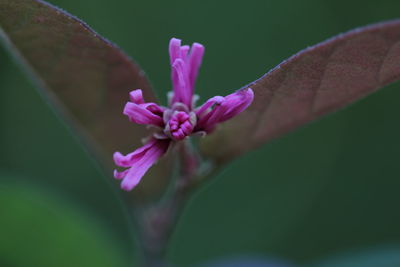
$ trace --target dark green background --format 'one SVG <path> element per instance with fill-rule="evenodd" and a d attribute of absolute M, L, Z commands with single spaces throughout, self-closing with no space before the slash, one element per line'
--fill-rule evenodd
<path fill-rule="evenodd" d="M 189 205 L 173 237 L 169 257 L 170 261 L 182 266 L 218 258 L 249 254 L 288 259 L 295 263 L 310 263 L 348 251 L 355 251 L 385 246 L 396 246 L 400 241 L 399 189 L 400 185 L 400 87 L 397 83 L 335 114 L 309 125 L 242 157 L 231 164 L 209 185 L 199 192 Z M 134 243 L 125 212 L 108 184 L 112 177 L 103 177 L 78 142 L 38 94 L 32 85 L 2 48 L 0 57 L 0 266 L 129 266 L 135 257 Z M 198 93 L 203 98 L 226 94 L 256 79 L 290 55 L 332 36 L 359 26 L 400 17 L 400 1 L 344 1 L 290 0 L 204 1 L 68 0 L 52 0 L 51 2 L 84 20 L 103 36 L 116 43 L 139 63 L 148 74 L 163 101 L 170 87 L 167 45 L 171 37 L 182 38 L 185 43 L 200 42 L 206 46 L 206 54 L 198 85 Z"/>

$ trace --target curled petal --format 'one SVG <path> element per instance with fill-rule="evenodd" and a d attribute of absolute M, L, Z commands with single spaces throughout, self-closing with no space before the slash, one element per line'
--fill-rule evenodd
<path fill-rule="evenodd" d="M 191 107 L 192 98 L 193 92 L 190 86 L 189 75 L 187 65 L 184 61 L 184 60 L 178 58 L 174 62 L 172 66 L 172 68 L 173 76 L 172 74 L 173 82 L 174 96 L 173 103 L 178 102 L 182 103 L 188 106 L 189 107 Z"/>
<path fill-rule="evenodd" d="M 116 165 L 120 167 L 129 167 L 133 165 L 137 160 L 141 158 L 146 151 L 152 146 L 153 146 L 156 141 L 156 139 L 150 139 L 145 145 L 135 150 L 135 151 L 124 156 L 119 152 L 115 152 L 113 156 L 113 159 Z"/>
<path fill-rule="evenodd" d="M 130 169 L 128 169 L 121 172 L 116 171 L 118 170 L 114 170 L 114 174 L 113 172 L 115 178 L 118 179 L 123 179 L 127 174 L 129 170 Z"/>
<path fill-rule="evenodd" d="M 150 167 L 155 164 L 158 160 L 167 150 L 170 144 L 170 140 L 161 140 L 152 138 L 148 143 L 131 154 L 131 163 L 133 163 L 126 167 L 130 168 L 121 172 L 114 171 L 114 177 L 117 179 L 123 179 L 121 184 L 121 188 L 127 191 L 131 190 L 139 183 L 141 179 Z M 117 158 L 120 156 L 118 154 Z"/>
<path fill-rule="evenodd" d="M 154 114 L 159 115 L 157 116 L 162 116 L 166 108 L 158 105 L 154 103 L 143 103 L 145 104 L 141 104 L 141 106 L 150 111 Z"/>
<path fill-rule="evenodd" d="M 135 103 L 136 104 L 144 104 L 145 102 L 143 96 L 143 94 L 141 89 L 139 89 L 131 91 L 129 95 L 130 95 L 130 98 L 131 102 Z"/>
<path fill-rule="evenodd" d="M 194 90 L 195 84 L 199 70 L 200 66 L 201 66 L 202 60 L 204 54 L 204 50 L 205 50 L 204 46 L 198 43 L 194 43 L 192 46 L 188 61 L 189 67 L 189 79 L 192 90 Z"/>
<path fill-rule="evenodd" d="M 128 116 L 131 121 L 140 124 L 155 125 L 153 126 L 163 127 L 163 121 L 162 116 L 163 108 L 159 107 L 157 104 L 153 103 L 139 104 L 140 105 L 130 102 L 128 102 L 125 106 L 123 114 Z"/>
<path fill-rule="evenodd" d="M 170 41 L 169 46 L 170 64 L 172 65 L 175 61 L 176 59 L 181 58 L 181 40 L 176 38 L 172 38 Z"/>
<path fill-rule="evenodd" d="M 198 43 L 194 43 L 191 48 L 186 45 L 181 47 L 181 40 L 172 37 L 169 47 L 170 59 L 172 70 L 171 77 L 173 86 L 174 96 L 172 100 L 172 104 L 178 102 L 180 102 L 186 105 L 190 108 L 192 108 L 192 101 L 195 83 L 197 77 L 204 53 L 204 46 Z"/>
<path fill-rule="evenodd" d="M 186 45 L 180 47 L 181 53 L 181 57 L 182 59 L 186 59 L 189 51 L 190 50 L 190 46 Z"/>
<path fill-rule="evenodd" d="M 224 101 L 224 97 L 220 96 L 215 96 L 206 101 L 203 105 L 198 108 L 197 108 L 195 112 L 197 116 L 201 118 L 203 114 L 216 104 L 220 104 Z"/>
<path fill-rule="evenodd" d="M 206 132 L 210 132 L 213 128 L 214 130 L 215 125 L 220 122 L 220 118 L 227 112 L 229 107 L 226 105 L 223 104 L 227 101 L 224 98 L 224 102 L 220 103 L 222 104 L 215 105 L 214 109 L 205 116 L 206 121 L 205 121 L 204 125 L 204 129 Z"/>
<path fill-rule="evenodd" d="M 205 129 L 209 128 L 209 125 L 211 125 L 210 119 L 211 117 L 216 118 L 216 115 L 213 114 L 218 112 L 218 117 L 221 111 L 219 108 L 221 105 L 225 100 L 225 98 L 221 96 L 215 96 L 208 100 L 201 106 L 196 110 L 196 114 L 198 118 L 198 123 L 197 123 L 195 131 L 205 131 Z"/>
<path fill-rule="evenodd" d="M 254 98 L 254 93 L 252 89 L 250 88 L 246 88 L 248 89 L 240 90 L 238 91 L 225 97 L 225 102 L 221 105 L 227 107 L 227 109 L 224 113 L 220 118 L 218 122 L 220 123 L 230 119 L 239 114 L 247 108 L 252 102 Z"/>
<path fill-rule="evenodd" d="M 237 115 L 247 108 L 251 104 L 253 100 L 254 96 L 252 89 L 248 88 L 249 89 L 240 90 L 223 98 L 223 100 L 217 97 L 218 101 L 210 101 L 214 99 L 213 98 L 207 101 L 203 106 L 199 108 L 196 112 L 199 118 L 199 121 L 196 127 L 196 131 L 202 131 L 211 132 L 215 128 L 216 124 L 223 122 Z"/>

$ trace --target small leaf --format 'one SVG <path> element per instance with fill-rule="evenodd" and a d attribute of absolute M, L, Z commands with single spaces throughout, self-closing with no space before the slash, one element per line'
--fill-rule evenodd
<path fill-rule="evenodd" d="M 39 86 L 43 95 L 83 139 L 84 143 L 105 169 L 107 176 L 111 176 L 113 165 L 111 161 L 113 152 L 120 151 L 124 153 L 129 152 L 139 145 L 141 138 L 145 137 L 145 129 L 141 126 L 130 123 L 126 116 L 122 115 L 123 106 L 128 100 L 130 90 L 141 88 L 147 101 L 154 101 L 155 97 L 151 91 L 151 87 L 142 70 L 135 64 L 117 47 L 100 36 L 81 21 L 61 10 L 41 0 L 0 0 L 0 38 L 13 53 Z M 154 170 L 149 176 L 165 176 L 165 172 Z M 149 187 L 160 187 L 151 179 L 147 179 Z"/>
<path fill-rule="evenodd" d="M 2 217 L 0 231 L 3 242 L 0 243 L 0 266 L 39 266 L 43 267 L 52 266 L 127 266 L 129 260 L 120 252 L 121 248 L 97 221 L 90 217 L 83 211 L 48 192 L 26 185 L 12 183 L 0 186 L 0 213 Z M 15 181 L 17 177 L 10 177 Z"/>
<path fill-rule="evenodd" d="M 308 266 L 323 267 L 378 267 L 385 267 L 400 266 L 400 246 L 391 245 L 389 246 L 383 246 L 379 248 L 371 249 L 373 248 L 363 251 L 349 251 L 345 253 L 342 253 L 334 257 L 331 257 L 317 263 L 308 265 Z"/>
<path fill-rule="evenodd" d="M 244 266 L 249 267 L 295 267 L 295 265 L 283 260 L 273 259 L 265 257 L 257 256 L 240 255 L 232 258 L 228 258 L 211 261 L 199 265 L 196 267 L 240 267 Z"/>
<path fill-rule="evenodd" d="M 224 124 L 213 135 L 203 140 L 202 149 L 204 154 L 220 164 L 229 160 L 272 139 L 280 136 L 311 121 L 345 106 L 390 83 L 400 79 L 400 19 L 361 28 L 339 35 L 317 45 L 306 49 L 293 56 L 279 65 L 259 79 L 243 88 L 253 88 L 255 95 L 254 101 L 250 107 L 239 116 Z"/>

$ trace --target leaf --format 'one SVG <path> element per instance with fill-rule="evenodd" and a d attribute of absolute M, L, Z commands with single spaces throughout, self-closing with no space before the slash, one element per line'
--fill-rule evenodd
<path fill-rule="evenodd" d="M 371 249 L 373 248 L 363 251 L 350 251 L 346 253 L 342 253 L 334 257 L 331 257 L 315 264 L 311 264 L 310 266 L 321 267 L 376 267 L 374 266 L 385 267 L 400 266 L 400 249 L 398 245 L 391 245 L 389 246 L 383 246 L 379 248 Z"/>
<path fill-rule="evenodd" d="M 60 10 L 44 2 L 36 0 L 22 0 L 18 1 L 6 0 L 0 0 L 1 11 L 0 20 L 3 38 L 20 58 L 24 66 L 28 68 L 36 80 L 45 90 L 44 94 L 60 109 L 69 115 L 103 148 L 104 152 L 111 153 L 119 148 L 130 147 L 135 136 L 139 140 L 138 131 L 141 127 L 136 128 L 130 124 L 122 114 L 123 105 L 127 100 L 129 91 L 136 88 L 143 89 L 148 99 L 154 99 L 149 84 L 141 70 L 133 63 L 115 46 L 101 37 L 82 22 Z"/>
<path fill-rule="evenodd" d="M 124 153 L 129 152 L 139 145 L 141 138 L 145 137 L 145 129 L 141 126 L 130 123 L 126 116 L 122 115 L 123 106 L 127 101 L 131 90 L 139 88 L 143 90 L 146 100 L 151 101 L 155 100 L 151 87 L 142 70 L 134 63 L 117 47 L 97 34 L 83 22 L 61 10 L 41 0 L 0 0 L 0 38 L 17 58 L 41 89 L 44 96 L 82 138 L 86 146 L 105 169 L 107 176 L 111 177 L 112 163 L 112 153 L 118 150 Z M 153 170 L 150 176 L 156 177 L 165 176 L 165 172 Z M 152 178 L 146 182 L 153 187 L 160 187 L 154 183 Z"/>
<path fill-rule="evenodd" d="M 0 243 L 0 266 L 7 266 L 97 266 L 127 266 L 129 259 L 119 251 L 122 250 L 98 222 L 89 217 L 81 210 L 74 206 L 69 205 L 60 198 L 41 190 L 25 185 L 12 183 L 0 186 L 0 212 L 2 217 L 0 231 L 3 242 Z"/>
<path fill-rule="evenodd" d="M 356 29 L 344 34 L 339 35 L 317 45 L 306 49 L 293 56 L 279 65 L 259 79 L 244 87 L 254 89 L 255 99 L 251 106 L 239 116 L 224 124 L 213 134 L 204 140 L 201 147 L 204 155 L 213 159 L 216 163 L 221 164 L 241 154 L 322 116 L 345 106 L 390 83 L 400 79 L 400 19 Z"/>
<path fill-rule="evenodd" d="M 21 174 L 29 174 L 29 176 L 18 176 L 15 180 L 21 182 L 32 182 L 36 185 L 44 185 L 53 191 L 79 202 L 87 208 L 91 214 L 106 222 L 115 237 L 121 240 L 130 251 L 133 246 L 132 237 L 126 234 L 130 227 L 130 223 L 127 219 L 126 206 L 121 205 L 121 198 L 110 184 L 113 180 L 111 176 L 104 178 L 88 156 L 88 154 L 66 128 L 63 124 L 43 101 L 27 78 L 9 58 L 3 55 L 0 66 L 0 122 L 1 128 L 0 135 L 0 184 L 2 175 L 1 170 L 6 170 Z M 4 54 L 6 50 L 0 49 Z"/>
<path fill-rule="evenodd" d="M 249 267 L 295 267 L 290 263 L 284 260 L 272 259 L 267 257 L 251 255 L 241 255 L 230 258 L 225 258 L 217 260 L 209 261 L 209 262 L 198 265 L 198 267 L 240 267 L 244 266 Z"/>

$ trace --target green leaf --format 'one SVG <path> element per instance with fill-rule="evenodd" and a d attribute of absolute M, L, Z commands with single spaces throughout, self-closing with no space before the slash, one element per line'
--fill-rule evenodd
<path fill-rule="evenodd" d="M 337 110 L 392 82 L 400 80 L 400 20 L 395 20 L 358 29 L 339 35 L 317 45 L 306 49 L 288 59 L 259 79 L 243 88 L 253 88 L 255 95 L 254 102 L 245 112 L 225 124 L 211 136 L 205 139 L 202 148 L 205 155 L 213 159 L 218 163 L 223 163 L 245 152 L 282 135 L 324 115 Z"/>
<path fill-rule="evenodd" d="M 14 183 L 0 186 L 0 212 L 1 216 L 0 233 L 2 241 L 0 245 L 0 266 L 7 266 L 29 267 L 66 266 L 87 266 L 110 267 L 127 266 L 128 262 L 124 255 L 120 253 L 121 249 L 103 228 L 94 220 L 75 207 L 66 203 L 60 198 L 33 187 Z"/>
<path fill-rule="evenodd" d="M 27 174 L 12 179 L 19 182 L 28 182 L 43 186 L 74 201 L 79 202 L 81 207 L 86 209 L 113 232 L 113 236 L 124 244 L 125 252 L 132 252 L 134 245 L 131 235 L 126 234 L 131 226 L 126 213 L 126 209 L 114 188 L 110 187 L 111 177 L 104 177 L 79 143 L 52 111 L 43 101 L 25 75 L 10 61 L 10 57 L 3 54 L 7 51 L 2 50 L 0 69 L 1 90 L 0 95 L 0 123 L 1 127 L 0 136 L 0 185 L 8 175 L 1 175 L 2 171 L 20 174 Z"/>
<path fill-rule="evenodd" d="M 42 93 L 54 108 L 83 140 L 86 146 L 105 169 L 106 175 L 111 178 L 111 170 L 115 167 L 111 161 L 113 152 L 118 151 L 125 153 L 130 152 L 139 145 L 141 139 L 147 135 L 144 127 L 131 123 L 122 113 L 124 105 L 128 100 L 130 90 L 141 88 L 147 101 L 154 101 L 155 97 L 151 91 L 151 87 L 142 70 L 135 64 L 117 47 L 100 36 L 81 21 L 61 10 L 41 0 L 0 0 L 0 38 L 17 58 L 40 88 Z M 145 194 L 153 190 L 158 191 L 163 186 L 159 184 L 166 180 L 157 178 L 166 176 L 165 165 L 159 163 L 159 168 L 152 171 L 149 176 L 139 189 L 145 189 Z"/>
<path fill-rule="evenodd" d="M 346 253 L 342 253 L 334 257 L 329 258 L 320 262 L 313 264 L 310 266 L 321 267 L 378 267 L 389 267 L 400 266 L 400 246 L 390 246 L 372 249 L 361 251 L 350 251 Z"/>
<path fill-rule="evenodd" d="M 202 264 L 196 265 L 196 267 L 244 267 L 242 266 L 251 267 L 296 267 L 287 261 L 279 259 L 258 255 L 238 255 L 236 256 L 226 257 L 216 260 L 212 260 Z"/>

